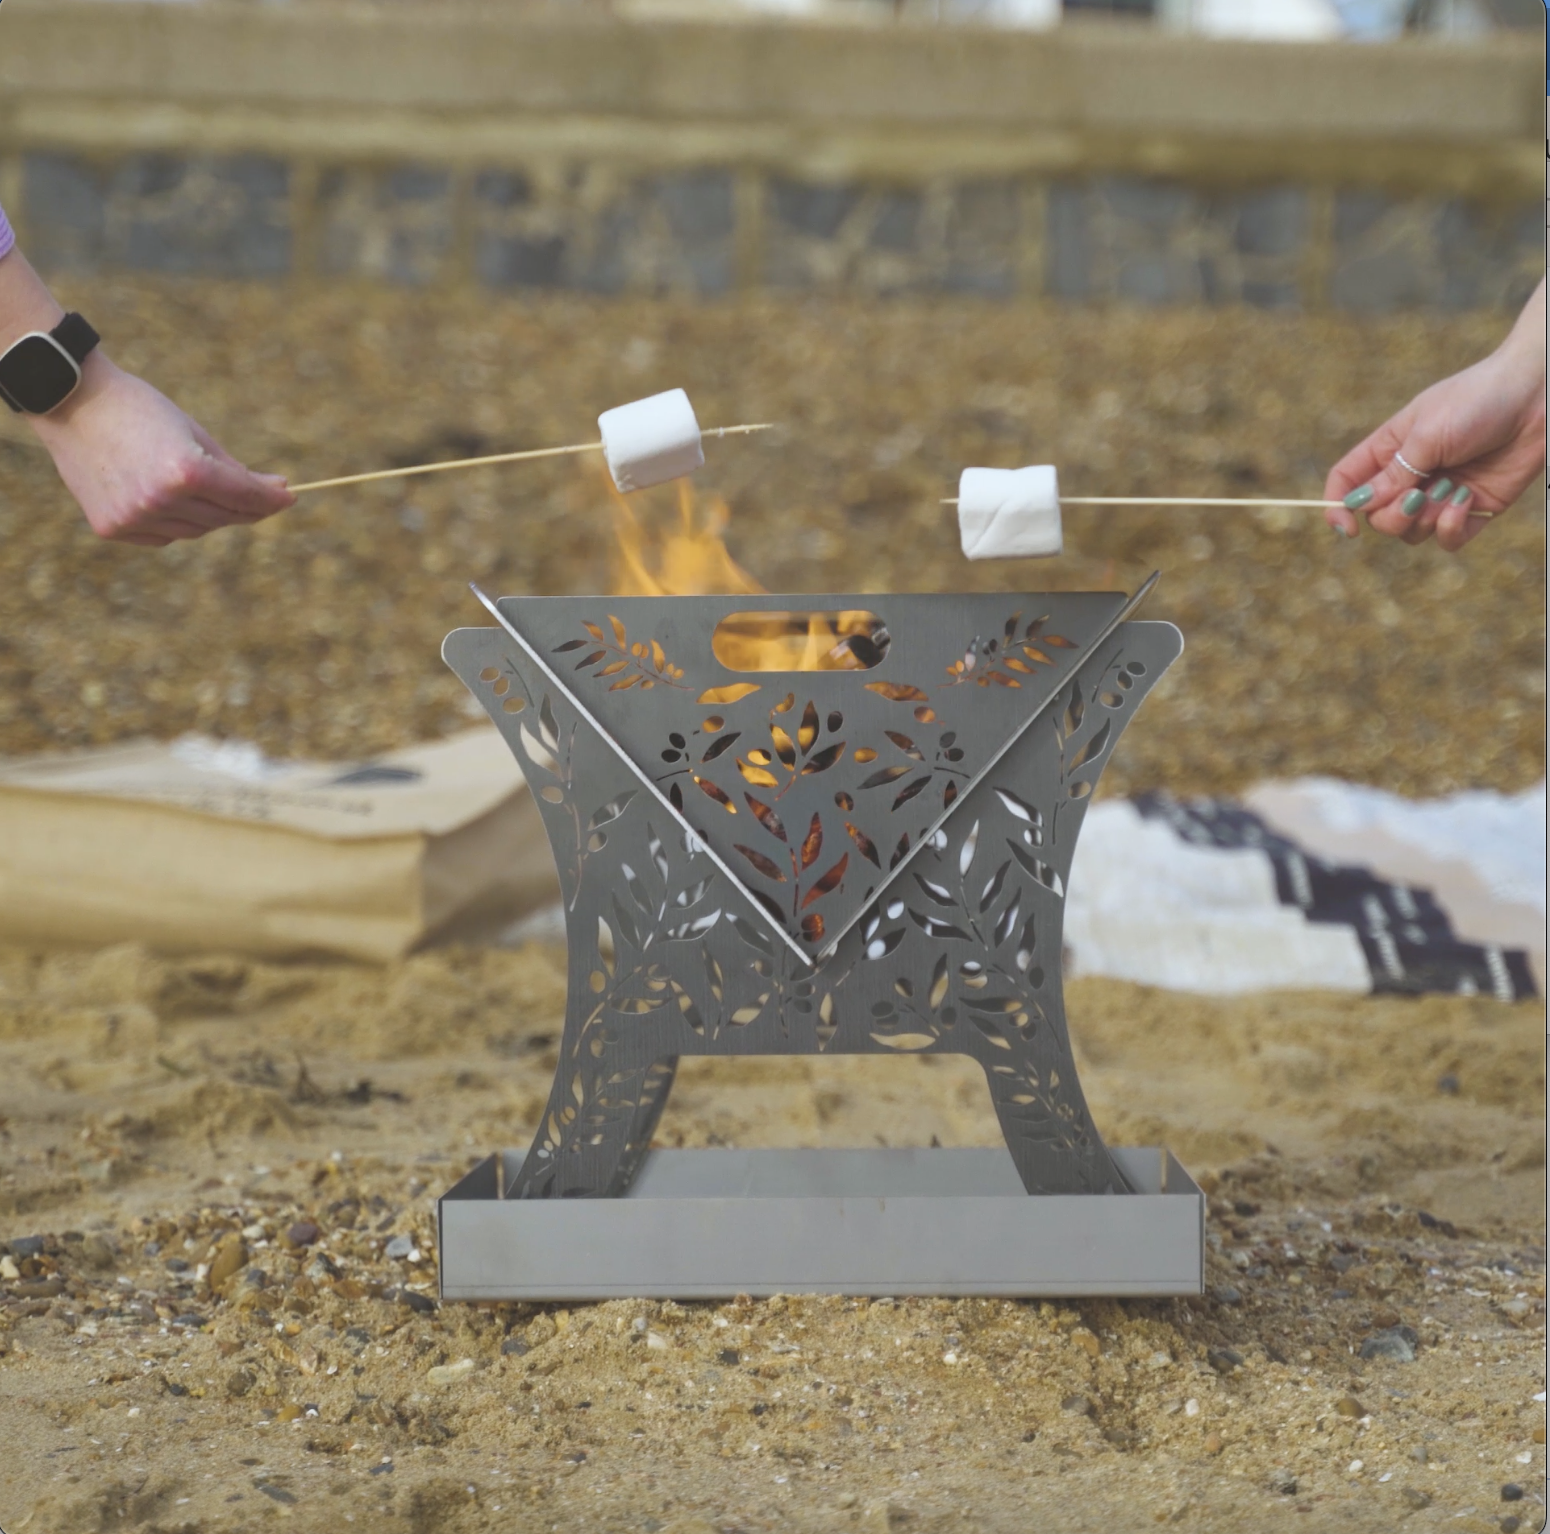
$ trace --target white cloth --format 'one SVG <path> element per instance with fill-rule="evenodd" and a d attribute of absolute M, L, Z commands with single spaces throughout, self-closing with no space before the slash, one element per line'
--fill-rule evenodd
<path fill-rule="evenodd" d="M 1366 993 L 1372 989 L 1371 971 L 1355 931 L 1346 925 L 1309 923 L 1300 911 L 1279 902 L 1271 859 L 1260 851 L 1197 847 L 1184 842 L 1165 822 L 1145 820 L 1128 801 L 1103 801 L 1089 809 L 1076 847 L 1066 904 L 1064 941 L 1071 954 L 1070 974 L 1101 975 L 1172 989 L 1221 994 L 1288 988 L 1314 988 Z"/>
<path fill-rule="evenodd" d="M 1013 470 L 972 467 L 962 471 L 959 487 L 958 510 L 962 551 L 968 559 L 1049 557 L 1062 551 L 1062 528 L 1056 469 L 1042 464 Z"/>
<path fill-rule="evenodd" d="M 605 411 L 598 420 L 605 456 L 614 482 L 621 492 L 627 493 L 690 474 L 704 464 L 699 424 L 685 390 L 675 389 Z"/>

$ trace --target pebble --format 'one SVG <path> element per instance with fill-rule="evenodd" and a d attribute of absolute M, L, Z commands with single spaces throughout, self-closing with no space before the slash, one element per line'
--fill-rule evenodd
<path fill-rule="evenodd" d="M 1096 1335 L 1090 1330 L 1084 1327 L 1078 1327 L 1073 1330 L 1070 1335 L 1072 1342 L 1085 1351 L 1093 1358 L 1097 1358 L 1101 1352 L 1101 1345 Z"/>
<path fill-rule="evenodd" d="M 1091 1402 L 1085 1394 L 1077 1393 L 1066 1396 L 1061 1403 L 1061 1411 L 1086 1416 L 1091 1415 L 1092 1411 Z"/>
<path fill-rule="evenodd" d="M 501 1344 L 501 1354 L 507 1356 L 522 1356 L 530 1352 L 530 1344 L 523 1339 L 513 1336 L 507 1336 Z"/>
<path fill-rule="evenodd" d="M 1347 1395 L 1338 1400 L 1335 1404 L 1334 1410 L 1340 1416 L 1354 1419 L 1358 1419 L 1368 1415 L 1367 1409 L 1355 1396 Z"/>
<path fill-rule="evenodd" d="M 1404 1363 L 1413 1363 L 1416 1357 L 1415 1348 L 1419 1340 L 1418 1334 L 1411 1327 L 1401 1324 L 1373 1333 L 1363 1340 L 1359 1349 L 1359 1355 L 1363 1360 L 1381 1359 Z"/>
<path fill-rule="evenodd" d="M 653 1350 L 666 1350 L 671 1346 L 664 1336 L 654 1331 L 647 1333 L 646 1339 L 647 1347 Z"/>
<path fill-rule="evenodd" d="M 1436 1085 L 1438 1092 L 1450 1095 L 1457 1095 L 1461 1089 L 1459 1079 L 1456 1074 L 1448 1073 L 1438 1078 Z"/>
<path fill-rule="evenodd" d="M 1206 1436 L 1203 1446 L 1206 1453 L 1213 1455 L 1219 1454 L 1225 1446 L 1224 1441 L 1219 1433 L 1213 1431 Z"/>
<path fill-rule="evenodd" d="M 1430 1495 L 1424 1491 L 1412 1486 L 1406 1486 L 1401 1489 L 1401 1499 L 1411 1510 L 1419 1510 L 1431 1505 L 1432 1499 Z"/>
<path fill-rule="evenodd" d="M 1515 1483 L 1506 1483 L 1501 1488 L 1500 1497 L 1503 1502 L 1512 1502 L 1522 1500 L 1524 1496 L 1523 1488 Z"/>
<path fill-rule="evenodd" d="M 1351 1461 L 1348 1467 L 1347 1473 L 1352 1475 L 1360 1473 L 1364 1468 L 1364 1461 L 1358 1458 Z"/>
<path fill-rule="evenodd" d="M 836 1506 L 841 1510 L 847 1510 L 856 1506 L 859 1499 L 856 1493 L 848 1491 L 840 1493 L 836 1500 Z"/>
<path fill-rule="evenodd" d="M 285 1236 L 286 1243 L 293 1247 L 304 1247 L 316 1242 L 321 1231 L 315 1222 L 308 1220 L 294 1222 L 287 1230 Z"/>
<path fill-rule="evenodd" d="M 415 1246 L 412 1238 L 407 1235 L 400 1234 L 388 1242 L 384 1254 L 387 1258 L 395 1260 L 409 1258 L 415 1251 Z"/>
<path fill-rule="evenodd" d="M 406 1288 L 399 1288 L 393 1295 L 398 1301 L 418 1313 L 426 1314 L 435 1312 L 436 1307 L 435 1302 L 428 1296 Z"/>
<path fill-rule="evenodd" d="M 1211 1368 L 1221 1374 L 1227 1374 L 1244 1363 L 1243 1354 L 1229 1347 L 1207 1349 L 1207 1361 Z"/>
<path fill-rule="evenodd" d="M 20 1270 L 11 1256 L 8 1254 L 0 1257 L 0 1278 L 9 1281 L 19 1280 L 21 1276 Z"/>
<path fill-rule="evenodd" d="M 11 1239 L 8 1244 L 11 1256 L 20 1259 L 42 1255 L 44 1248 L 44 1238 L 40 1234 Z"/>
<path fill-rule="evenodd" d="M 1193 1417 L 1199 1414 L 1200 1410 L 1198 1399 L 1194 1398 L 1189 1398 L 1184 1405 L 1184 1412 L 1187 1417 Z"/>
<path fill-rule="evenodd" d="M 1517 1515 L 1509 1514 L 1500 1519 L 1498 1526 L 1503 1534 L 1517 1534 L 1522 1527 L 1522 1521 Z"/>
<path fill-rule="evenodd" d="M 1242 1300 L 1241 1292 L 1235 1287 L 1230 1285 L 1223 1285 L 1218 1287 L 1213 1291 L 1214 1297 L 1221 1305 L 1236 1306 L 1240 1304 Z"/>
<path fill-rule="evenodd" d="M 239 1271 L 248 1263 L 249 1255 L 245 1241 L 239 1233 L 231 1233 L 221 1238 L 211 1258 L 207 1278 L 211 1291 L 218 1294 L 222 1293 Z"/>
<path fill-rule="evenodd" d="M 475 1370 L 475 1361 L 471 1358 L 464 1358 L 454 1363 L 432 1367 L 427 1374 L 427 1379 L 431 1384 L 439 1386 L 451 1385 L 465 1378 Z"/>
<path fill-rule="evenodd" d="M 1279 1468 L 1271 1472 L 1270 1485 L 1272 1490 L 1283 1495 L 1294 1496 L 1298 1493 L 1298 1482 L 1295 1475 L 1284 1469 Z"/>

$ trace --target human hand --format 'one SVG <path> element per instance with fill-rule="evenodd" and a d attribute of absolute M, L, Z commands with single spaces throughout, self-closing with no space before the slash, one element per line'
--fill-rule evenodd
<path fill-rule="evenodd" d="M 201 426 L 148 383 L 116 367 L 107 357 L 96 351 L 86 361 L 79 390 L 55 411 L 29 420 L 97 536 L 117 542 L 156 547 L 181 539 L 198 538 L 221 526 L 250 524 L 295 504 L 282 476 L 251 472 L 227 453 Z"/>
<path fill-rule="evenodd" d="M 1490 515 L 1507 509 L 1545 469 L 1546 415 L 1543 333 L 1544 294 L 1542 285 L 1507 341 L 1493 355 L 1425 390 L 1336 464 L 1326 481 L 1325 500 L 1344 503 L 1325 512 L 1329 525 L 1349 537 L 1357 536 L 1357 511 L 1363 511 L 1374 530 L 1417 545 L 1435 534 L 1441 548 L 1456 553 L 1487 527 Z M 1523 336 L 1537 328 L 1539 334 L 1526 345 Z M 1410 473 L 1399 461 L 1400 456 L 1418 472 Z"/>

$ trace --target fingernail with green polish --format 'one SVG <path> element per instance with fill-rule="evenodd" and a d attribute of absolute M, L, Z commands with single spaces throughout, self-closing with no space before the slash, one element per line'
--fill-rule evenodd
<path fill-rule="evenodd" d="M 1405 516 L 1414 517 L 1424 505 L 1426 498 L 1424 493 L 1419 489 L 1412 489 L 1403 498 L 1400 509 Z"/>
<path fill-rule="evenodd" d="M 1453 487 L 1452 481 L 1445 477 L 1438 480 L 1430 489 L 1428 493 L 1429 499 L 1435 503 L 1443 501 Z"/>
<path fill-rule="evenodd" d="M 1347 539 L 1355 535 L 1342 524 L 1337 522 L 1337 523 L 1329 524 L 1336 535 L 1343 539 Z"/>
<path fill-rule="evenodd" d="M 1469 499 L 1472 493 L 1468 486 L 1461 484 L 1454 492 L 1451 499 L 1451 504 L 1456 507 L 1463 506 Z"/>
<path fill-rule="evenodd" d="M 1348 494 L 1344 499 L 1343 504 L 1349 509 L 1354 511 L 1363 508 L 1373 499 L 1374 493 L 1373 487 L 1369 484 L 1357 488 Z"/>

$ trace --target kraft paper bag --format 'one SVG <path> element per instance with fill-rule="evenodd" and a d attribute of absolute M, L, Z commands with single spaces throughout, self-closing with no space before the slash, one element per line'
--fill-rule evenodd
<path fill-rule="evenodd" d="M 329 954 L 371 961 L 388 961 L 432 940 L 489 937 L 518 917 L 560 898 L 543 825 L 512 756 L 495 729 L 484 728 L 351 765 L 271 761 L 251 746 L 198 738 L 0 761 L 0 942 L 37 947 L 82 947 L 136 941 L 165 952 L 233 951 L 274 958 Z"/>

